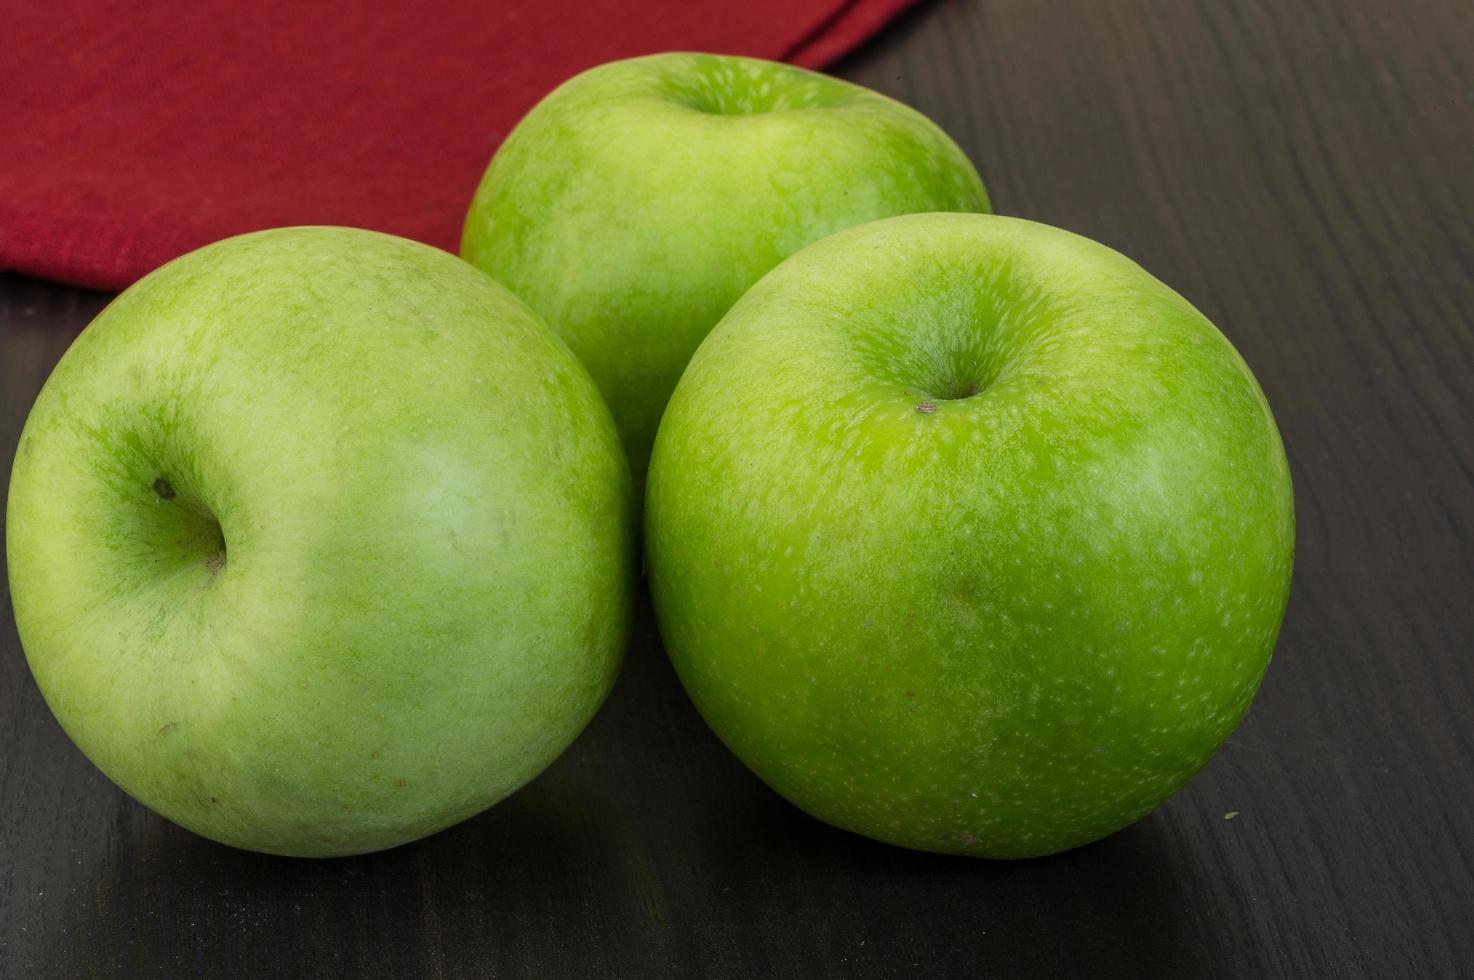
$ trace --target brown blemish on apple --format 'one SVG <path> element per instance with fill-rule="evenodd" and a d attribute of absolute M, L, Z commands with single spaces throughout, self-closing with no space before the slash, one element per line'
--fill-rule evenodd
<path fill-rule="evenodd" d="M 925 414 L 933 414 L 937 409 L 936 405 L 932 402 L 928 401 L 923 401 L 917 405 L 916 410 L 918 413 Z"/>
<path fill-rule="evenodd" d="M 167 735 L 178 728 L 178 722 L 174 722 L 170 722 L 165 724 L 159 728 L 158 735 L 163 736 Z"/>
<path fill-rule="evenodd" d="M 165 500 L 173 500 L 176 496 L 176 491 L 169 481 L 161 477 L 153 481 L 152 488 L 156 495 Z"/>
<path fill-rule="evenodd" d="M 402 777 L 394 779 L 394 786 L 397 788 L 403 788 L 408 786 L 408 780 Z"/>

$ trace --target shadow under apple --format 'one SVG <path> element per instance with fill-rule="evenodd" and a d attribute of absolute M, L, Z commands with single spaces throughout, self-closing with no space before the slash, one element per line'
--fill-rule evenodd
<path fill-rule="evenodd" d="M 1154 815 L 1102 841 L 1051 857 L 1014 861 L 996 861 L 912 851 L 877 842 L 815 821 L 758 784 L 745 807 L 729 807 L 730 819 L 711 843 L 721 862 L 733 870 L 733 909 L 759 908 L 758 894 L 780 894 L 804 914 L 788 919 L 770 915 L 753 918 L 746 927 L 778 946 L 802 943 L 823 948 L 832 959 L 847 959 L 859 974 L 884 973 L 887 965 L 905 964 L 918 975 L 938 975 L 965 961 L 976 974 L 995 976 L 1199 977 L 1219 975 L 1219 966 L 1206 958 L 1212 946 L 1194 940 L 1198 924 L 1190 919 L 1195 885 L 1185 846 L 1168 819 Z M 825 910 L 863 910 L 860 916 L 826 915 Z"/>

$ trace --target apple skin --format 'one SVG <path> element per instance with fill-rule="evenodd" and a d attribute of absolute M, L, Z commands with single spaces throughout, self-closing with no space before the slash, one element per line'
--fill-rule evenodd
<path fill-rule="evenodd" d="M 1061 230 L 1005 217 L 942 214 L 893 218 L 840 233 L 797 254 L 768 274 L 730 312 L 697 352 L 672 398 L 655 445 L 645 506 L 647 561 L 660 628 L 679 678 L 714 731 L 766 783 L 810 814 L 839 827 L 915 849 L 1002 858 L 1041 856 L 1096 840 L 1140 818 L 1185 784 L 1235 728 L 1258 688 L 1286 606 L 1293 556 L 1293 495 L 1284 451 L 1268 406 L 1250 371 L 1226 339 L 1182 298 L 1117 252 Z"/>
<path fill-rule="evenodd" d="M 61 360 L 30 413 L 18 450 L 7 507 L 7 556 L 16 621 L 37 684 L 65 731 L 103 772 L 146 806 L 201 835 L 242 848 L 285 855 L 327 856 L 376 851 L 422 837 L 476 814 L 526 783 L 576 738 L 609 690 L 622 655 L 635 583 L 632 487 L 614 426 L 589 377 L 564 345 L 508 291 L 448 253 L 386 235 L 340 228 L 289 228 L 231 238 L 180 258 L 135 284 L 102 312 Z"/>
<path fill-rule="evenodd" d="M 612 410 L 640 487 L 661 413 L 691 354 L 730 306 L 760 277 L 789 254 L 836 231 L 882 217 L 916 212 L 989 210 L 984 186 L 962 150 L 925 116 L 871 90 L 792 66 L 741 57 L 670 53 L 605 64 L 572 78 L 546 97 L 521 121 L 494 156 L 470 207 L 460 253 L 520 296 L 558 332 L 587 366 Z"/>

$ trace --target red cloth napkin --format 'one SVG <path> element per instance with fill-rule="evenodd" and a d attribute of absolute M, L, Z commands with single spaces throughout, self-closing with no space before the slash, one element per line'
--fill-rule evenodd
<path fill-rule="evenodd" d="M 7 0 L 0 22 L 0 268 L 101 288 L 120 289 L 165 261 L 221 237 L 270 226 L 327 223 L 379 229 L 455 250 L 468 201 L 500 139 L 537 100 L 560 81 L 602 61 L 666 50 L 703 50 L 785 59 L 816 68 L 836 58 L 878 29 L 912 0 L 508 0 L 345 3 L 322 0 L 192 1 Z"/>

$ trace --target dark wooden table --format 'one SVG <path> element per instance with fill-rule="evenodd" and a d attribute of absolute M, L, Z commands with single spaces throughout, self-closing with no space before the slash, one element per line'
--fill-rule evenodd
<path fill-rule="evenodd" d="M 1474 213 L 1474 5 L 1467 0 L 1271 0 L 1043 3 L 1033 0 L 942 1 L 915 12 L 837 71 L 916 105 L 952 132 L 980 165 L 1000 211 L 1062 225 L 1123 250 L 1187 296 L 1228 334 L 1257 373 L 1278 416 L 1294 470 L 1299 533 L 1294 591 L 1276 657 L 1248 720 L 1204 773 L 1152 817 L 1104 842 L 1047 860 L 994 863 L 907 853 L 818 825 L 766 790 L 704 729 L 665 662 L 647 607 L 615 694 L 586 734 L 543 777 L 492 811 L 429 840 L 376 856 L 311 863 L 236 852 L 192 836 L 130 802 L 69 745 L 31 683 L 8 610 L 0 619 L 0 976 L 181 975 L 466 977 L 851 976 L 1398 977 L 1474 975 Z M 28 407 L 54 362 L 107 297 L 14 277 L 0 278 L 0 459 L 10 460 Z"/>

